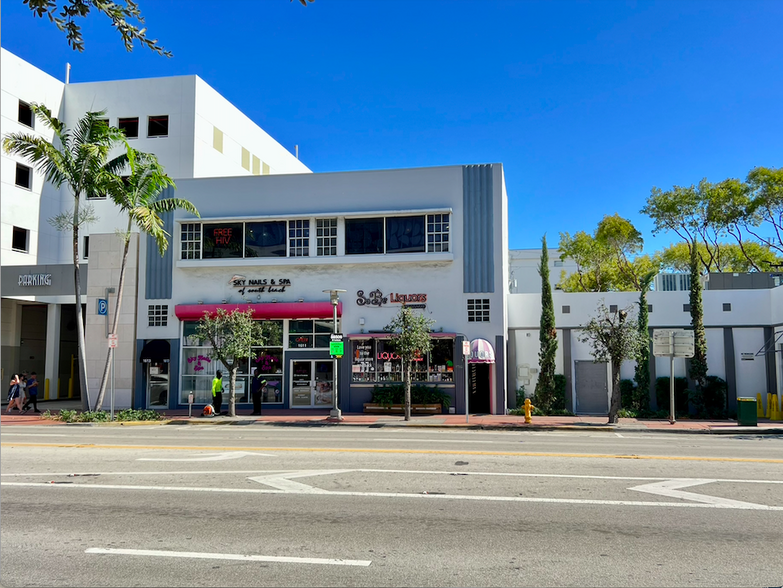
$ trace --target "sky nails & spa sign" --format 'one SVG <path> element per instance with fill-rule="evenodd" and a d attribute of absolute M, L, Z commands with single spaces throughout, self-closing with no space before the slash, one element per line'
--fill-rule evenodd
<path fill-rule="evenodd" d="M 242 275 L 233 275 L 228 284 L 238 289 L 239 295 L 259 293 L 284 293 L 291 287 L 291 283 L 290 279 L 280 278 L 248 278 Z"/>

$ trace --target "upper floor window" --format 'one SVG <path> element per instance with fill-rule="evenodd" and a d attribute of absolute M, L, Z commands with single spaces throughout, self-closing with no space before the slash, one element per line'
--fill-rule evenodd
<path fill-rule="evenodd" d="M 384 220 L 381 216 L 377 218 L 351 219 L 346 219 L 345 224 L 345 249 L 346 255 L 361 254 L 379 254 L 384 252 Z"/>
<path fill-rule="evenodd" d="M 468 299 L 467 304 L 468 322 L 490 322 L 490 299 Z"/>
<path fill-rule="evenodd" d="M 243 223 L 220 223 L 218 224 L 203 224 L 203 239 L 202 258 L 243 258 Z"/>
<path fill-rule="evenodd" d="M 449 252 L 449 247 L 450 219 L 450 214 L 432 214 L 427 216 L 427 252 Z"/>
<path fill-rule="evenodd" d="M 17 162 L 16 164 L 15 185 L 30 190 L 32 189 L 32 168 L 23 164 Z"/>
<path fill-rule="evenodd" d="M 181 259 L 201 259 L 201 223 L 183 223 L 181 226 Z"/>
<path fill-rule="evenodd" d="M 89 259 L 89 241 L 90 237 L 88 236 L 84 236 L 83 243 L 82 257 L 85 259 Z"/>
<path fill-rule="evenodd" d="M 29 230 L 14 226 L 12 232 L 12 249 L 15 251 L 27 253 L 29 250 Z"/>
<path fill-rule="evenodd" d="M 246 223 L 245 249 L 245 257 L 286 257 L 286 221 L 270 221 L 268 222 L 252 222 Z"/>
<path fill-rule="evenodd" d="M 400 253 L 425 252 L 425 227 L 424 216 L 406 216 L 404 217 L 386 217 L 386 253 Z"/>
<path fill-rule="evenodd" d="M 168 309 L 168 305 L 148 305 L 148 327 L 156 327 L 160 326 L 165 327 L 167 326 Z"/>
<path fill-rule="evenodd" d="M 34 126 L 34 114 L 30 105 L 20 100 L 18 107 L 18 122 L 28 127 L 33 128 Z"/>
<path fill-rule="evenodd" d="M 317 256 L 337 256 L 337 218 L 330 219 L 316 219 L 317 241 Z"/>
<path fill-rule="evenodd" d="M 138 138 L 139 134 L 139 117 L 134 117 L 130 118 L 118 118 L 118 128 L 124 132 L 125 136 L 129 139 L 134 138 Z"/>
<path fill-rule="evenodd" d="M 288 222 L 289 228 L 289 255 L 293 257 L 309 256 L 309 233 L 310 227 L 308 218 L 299 220 L 293 220 Z"/>
<path fill-rule="evenodd" d="M 148 116 L 148 124 L 147 137 L 167 137 L 169 133 L 169 119 L 168 115 L 163 115 L 159 116 Z"/>

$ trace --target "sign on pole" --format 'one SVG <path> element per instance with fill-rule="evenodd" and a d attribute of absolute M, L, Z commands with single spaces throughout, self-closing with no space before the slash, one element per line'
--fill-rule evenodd
<path fill-rule="evenodd" d="M 463 340 L 462 345 L 462 352 L 464 356 L 469 356 L 471 352 L 470 349 L 470 341 L 466 340 Z"/>
<path fill-rule="evenodd" d="M 97 299 L 97 314 L 101 316 L 108 316 L 108 299 Z"/>
<path fill-rule="evenodd" d="M 332 340 L 330 343 L 330 355 L 334 357 L 342 357 L 344 353 L 344 343 L 342 340 L 338 341 Z"/>
<path fill-rule="evenodd" d="M 695 352 L 694 332 L 692 330 L 678 329 L 655 329 L 653 332 L 653 355 L 657 357 L 666 357 L 670 356 L 679 357 L 693 357 Z"/>
<path fill-rule="evenodd" d="M 111 348 L 116 348 L 118 345 L 118 335 L 116 334 L 109 334 L 108 337 L 108 347 Z"/>

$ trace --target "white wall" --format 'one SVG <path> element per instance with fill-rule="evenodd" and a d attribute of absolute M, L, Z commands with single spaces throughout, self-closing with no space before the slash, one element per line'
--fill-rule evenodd
<path fill-rule="evenodd" d="M 538 272 L 538 267 L 540 263 L 541 249 L 509 250 L 509 292 L 514 294 L 521 293 L 541 293 L 541 278 Z M 556 249 L 548 249 L 550 280 L 550 284 L 553 291 L 556 285 L 560 282 L 564 271 L 566 276 L 576 272 L 576 263 L 571 259 L 560 260 L 560 251 Z"/>
<path fill-rule="evenodd" d="M 253 155 L 262 161 L 259 173 L 263 173 L 265 163 L 268 167 L 271 174 L 307 173 L 311 171 L 289 151 L 282 146 L 227 100 L 200 78 L 196 78 L 194 162 L 193 177 L 243 176 L 253 174 Z M 223 152 L 216 151 L 213 146 L 213 135 L 215 126 L 223 133 Z M 242 166 L 242 147 L 250 151 L 249 170 Z"/>
<path fill-rule="evenodd" d="M 2 193 L 2 210 L 0 216 L 0 247 L 3 265 L 22 265 L 54 262 L 57 257 L 56 252 L 58 235 L 46 220 L 53 209 L 59 211 L 59 192 L 50 187 L 44 191 L 44 177 L 34 169 L 32 191 L 15 186 L 16 161 L 31 166 L 22 156 L 9 155 L 3 150 L 0 156 L 0 189 Z M 55 116 L 59 115 L 62 102 L 64 84 L 4 49 L 0 49 L 0 86 L 2 93 L 0 100 L 0 136 L 4 137 L 10 133 L 26 133 L 52 140 L 53 132 L 36 119 L 32 129 L 18 122 L 18 102 L 45 104 Z M 29 253 L 22 253 L 11 250 L 13 226 L 29 229 Z"/>

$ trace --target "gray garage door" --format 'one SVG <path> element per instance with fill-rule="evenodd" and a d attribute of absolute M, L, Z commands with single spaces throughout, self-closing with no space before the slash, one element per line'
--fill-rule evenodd
<path fill-rule="evenodd" d="M 590 361 L 575 361 L 576 414 L 599 414 L 604 415 L 608 414 L 608 395 L 607 366 L 605 362 L 598 363 Z"/>

